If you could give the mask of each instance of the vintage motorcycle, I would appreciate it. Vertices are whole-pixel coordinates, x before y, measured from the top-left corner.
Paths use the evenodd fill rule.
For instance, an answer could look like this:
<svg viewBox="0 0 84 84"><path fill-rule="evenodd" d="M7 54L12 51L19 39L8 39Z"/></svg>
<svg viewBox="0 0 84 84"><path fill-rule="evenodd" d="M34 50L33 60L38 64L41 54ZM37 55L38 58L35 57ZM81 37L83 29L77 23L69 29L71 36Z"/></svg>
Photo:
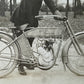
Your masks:
<svg viewBox="0 0 84 84"><path fill-rule="evenodd" d="M1 31L0 32L0 77L4 77L8 75L15 69L18 64L22 63L27 64L32 67L34 68L37 67L43 70L48 70L54 66L56 62L56 60L59 56L60 50L62 49L61 56L64 67L66 66L74 73L78 75L84 75L84 30L83 32L79 32L75 34L74 33L70 24L67 18L65 17L61 17L57 15L40 15L35 17L38 19L53 18L55 18L57 20L62 21L65 27L66 28L52 27L38 27L36 28L30 27L26 28L26 32L24 27L22 30L22 34L21 35L17 37L13 31L14 29L15 31L15 27L11 27L12 35L8 34L9 33L5 33ZM32 44L32 48L30 45L28 38L31 38L29 37L33 37L35 38ZM63 34L65 33L66 31L69 36L70 37L66 40L66 42ZM62 48L62 42L64 42L65 41L65 43L64 47ZM28 29L30 28L30 30Z"/></svg>

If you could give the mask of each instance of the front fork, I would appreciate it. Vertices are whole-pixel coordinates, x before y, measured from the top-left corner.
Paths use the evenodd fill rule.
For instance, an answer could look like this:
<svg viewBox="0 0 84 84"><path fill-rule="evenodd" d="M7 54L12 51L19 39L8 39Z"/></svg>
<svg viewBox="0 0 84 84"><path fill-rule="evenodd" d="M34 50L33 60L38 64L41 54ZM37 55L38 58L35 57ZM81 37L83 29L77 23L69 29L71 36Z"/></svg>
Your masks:
<svg viewBox="0 0 84 84"><path fill-rule="evenodd" d="M64 22L64 23L66 27L71 40L72 41L75 48L78 54L83 56L84 55L83 50L82 50L76 37L74 34L74 31L73 31L71 26L68 20Z"/></svg>
<svg viewBox="0 0 84 84"><path fill-rule="evenodd" d="M84 32L79 32L75 34L74 33L70 24L68 21L68 20L64 22L64 24L66 27L68 33L70 37L68 40L67 38L67 40L64 46L63 45L62 56L62 61L64 65L64 69L66 70L66 67L65 66L68 62L68 58L67 53L70 43L74 43L73 44L76 50L79 55L84 56L83 50L82 50L76 37L79 35L84 34Z"/></svg>

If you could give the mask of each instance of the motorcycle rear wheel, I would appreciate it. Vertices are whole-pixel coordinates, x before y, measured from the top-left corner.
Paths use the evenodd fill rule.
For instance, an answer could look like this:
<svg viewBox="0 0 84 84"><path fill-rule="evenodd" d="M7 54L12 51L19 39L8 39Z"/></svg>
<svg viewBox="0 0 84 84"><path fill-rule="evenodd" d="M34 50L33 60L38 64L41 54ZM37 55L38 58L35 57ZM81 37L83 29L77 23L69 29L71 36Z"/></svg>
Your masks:
<svg viewBox="0 0 84 84"><path fill-rule="evenodd" d="M15 68L17 64L17 62L18 61L14 60L18 58L18 49L16 43L14 43L10 45L10 43L14 40L11 38L12 37L7 34L3 33L0 32L0 78L4 77L10 74ZM11 46L8 46L9 45ZM5 49L4 50L4 48L5 48Z"/></svg>

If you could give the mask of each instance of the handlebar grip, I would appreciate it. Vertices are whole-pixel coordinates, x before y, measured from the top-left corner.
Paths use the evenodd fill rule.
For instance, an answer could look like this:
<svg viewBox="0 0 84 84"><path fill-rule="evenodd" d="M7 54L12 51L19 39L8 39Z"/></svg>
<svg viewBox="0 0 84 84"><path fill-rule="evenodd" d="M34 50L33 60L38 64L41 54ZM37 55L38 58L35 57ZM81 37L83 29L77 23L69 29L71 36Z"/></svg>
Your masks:
<svg viewBox="0 0 84 84"><path fill-rule="evenodd" d="M58 16L60 17L54 17L55 20L66 21L68 18L66 16L62 17Z"/></svg>
<svg viewBox="0 0 84 84"><path fill-rule="evenodd" d="M47 18L54 18L55 20L66 21L67 19L68 18L64 16L64 17L57 15L38 15L40 16L35 16L35 18L38 18L36 19L41 20Z"/></svg>

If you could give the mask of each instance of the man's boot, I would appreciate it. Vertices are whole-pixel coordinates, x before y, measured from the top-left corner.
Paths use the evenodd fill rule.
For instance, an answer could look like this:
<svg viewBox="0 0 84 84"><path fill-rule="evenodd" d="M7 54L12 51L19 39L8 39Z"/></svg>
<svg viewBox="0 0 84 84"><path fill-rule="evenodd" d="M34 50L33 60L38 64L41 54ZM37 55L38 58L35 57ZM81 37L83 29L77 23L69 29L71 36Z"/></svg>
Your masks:
<svg viewBox="0 0 84 84"><path fill-rule="evenodd" d="M21 63L18 67L19 74L23 75L27 75L27 74L24 69L24 65L22 64Z"/></svg>

